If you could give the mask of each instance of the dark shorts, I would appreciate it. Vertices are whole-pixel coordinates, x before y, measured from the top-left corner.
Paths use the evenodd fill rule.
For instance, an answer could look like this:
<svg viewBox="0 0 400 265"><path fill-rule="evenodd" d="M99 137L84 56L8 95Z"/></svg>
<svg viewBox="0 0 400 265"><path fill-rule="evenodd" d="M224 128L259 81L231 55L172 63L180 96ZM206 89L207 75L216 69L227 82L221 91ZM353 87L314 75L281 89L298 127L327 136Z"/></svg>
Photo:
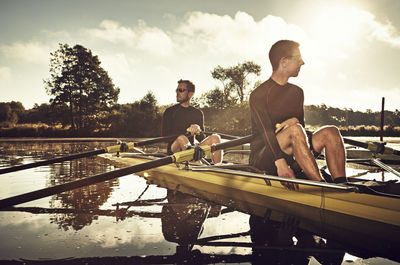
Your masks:
<svg viewBox="0 0 400 265"><path fill-rule="evenodd" d="M315 158L316 158L321 154L319 153L318 152L314 150L312 142L312 132L307 131L307 136L310 149L312 152Z"/></svg>

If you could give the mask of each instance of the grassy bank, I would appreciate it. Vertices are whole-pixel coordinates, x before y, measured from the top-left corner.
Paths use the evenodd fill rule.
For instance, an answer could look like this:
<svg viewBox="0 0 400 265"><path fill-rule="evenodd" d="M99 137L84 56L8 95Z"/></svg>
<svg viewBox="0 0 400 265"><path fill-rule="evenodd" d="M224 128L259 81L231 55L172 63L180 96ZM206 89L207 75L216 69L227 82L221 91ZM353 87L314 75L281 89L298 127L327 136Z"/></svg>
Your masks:
<svg viewBox="0 0 400 265"><path fill-rule="evenodd" d="M124 135L116 135L109 131L93 132L85 132L77 133L60 126L51 126L42 123L40 124L19 124L7 127L0 127L0 137L55 137L53 138L62 137L121 137ZM345 127L341 126L339 128L343 136L380 136L380 128L376 126L349 126ZM249 128L242 128L243 131L238 132L234 125L230 131L226 126L223 130L215 127L208 129L206 125L206 130L210 131L221 132L234 135L244 135L250 133L251 129ZM384 136L389 137L400 137L400 127L384 126ZM312 130L317 130L317 127L311 127L307 126L307 129ZM128 137L136 137L134 134Z"/></svg>

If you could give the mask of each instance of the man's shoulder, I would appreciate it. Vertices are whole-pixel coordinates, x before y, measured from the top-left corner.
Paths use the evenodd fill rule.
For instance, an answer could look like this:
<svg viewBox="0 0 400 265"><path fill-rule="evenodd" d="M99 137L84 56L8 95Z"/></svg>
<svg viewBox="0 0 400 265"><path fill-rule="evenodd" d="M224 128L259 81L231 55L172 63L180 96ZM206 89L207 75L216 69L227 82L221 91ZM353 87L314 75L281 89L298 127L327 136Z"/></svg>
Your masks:
<svg viewBox="0 0 400 265"><path fill-rule="evenodd" d="M268 88L269 87L273 85L273 83L272 79L268 79L268 80L262 83L253 90L250 94L250 99L254 98L255 97L259 97L259 95L266 92Z"/></svg>
<svg viewBox="0 0 400 265"><path fill-rule="evenodd" d="M188 109L192 112L202 114L203 113L202 110L193 106L189 106Z"/></svg>
<svg viewBox="0 0 400 265"><path fill-rule="evenodd" d="M290 83L285 84L291 89L297 91L299 93L303 93L303 90L300 86Z"/></svg>
<svg viewBox="0 0 400 265"><path fill-rule="evenodd" d="M167 108L166 108L165 112L169 112L174 110L178 108L179 108L180 105L178 104L176 104L171 106Z"/></svg>

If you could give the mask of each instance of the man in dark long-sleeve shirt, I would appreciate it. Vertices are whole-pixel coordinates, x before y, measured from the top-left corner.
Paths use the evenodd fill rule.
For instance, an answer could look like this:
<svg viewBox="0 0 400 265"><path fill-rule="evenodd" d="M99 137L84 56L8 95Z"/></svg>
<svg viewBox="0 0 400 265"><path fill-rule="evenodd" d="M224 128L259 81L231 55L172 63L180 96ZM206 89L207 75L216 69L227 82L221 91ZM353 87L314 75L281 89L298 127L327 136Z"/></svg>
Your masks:
<svg viewBox="0 0 400 265"><path fill-rule="evenodd" d="M327 126L323 127L308 137L304 129L304 111L303 107L304 99L303 90L299 87L288 82L288 78L297 76L303 63L298 42L286 40L280 40L271 47L269 55L273 70L271 77L252 92L250 96L250 104L253 134L258 135L251 143L251 150L249 163L267 173L289 178L296 178L293 171L294 159L309 179L319 181L323 180L312 152L319 153L325 149L325 153L329 170L335 182L346 181L345 164L345 152L342 138L337 128L333 126ZM289 188L296 188L296 186L287 184Z"/></svg>
<svg viewBox="0 0 400 265"><path fill-rule="evenodd" d="M176 96L178 104L168 108L164 113L162 123L162 135L165 136L177 134L182 134L168 143L167 151L169 154L185 150L189 143L194 144L194 135L201 145L209 145L216 144L221 142L219 135L215 134L211 135L204 139L204 117L202 111L190 105L190 101L194 94L195 90L194 84L188 80L179 80L177 89L176 90ZM212 153L212 159L214 163L218 163L222 161L222 151L217 151ZM186 136L187 132L189 132L191 136Z"/></svg>

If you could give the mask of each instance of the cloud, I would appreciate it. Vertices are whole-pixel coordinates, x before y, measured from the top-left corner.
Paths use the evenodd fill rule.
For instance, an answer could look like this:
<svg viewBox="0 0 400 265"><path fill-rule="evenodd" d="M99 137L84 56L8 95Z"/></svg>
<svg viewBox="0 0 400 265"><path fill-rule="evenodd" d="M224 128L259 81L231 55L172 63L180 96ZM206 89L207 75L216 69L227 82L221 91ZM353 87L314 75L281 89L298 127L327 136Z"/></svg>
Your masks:
<svg viewBox="0 0 400 265"><path fill-rule="evenodd" d="M48 46L38 42L33 41L29 42L16 42L10 45L0 45L0 52L4 54L4 56L10 58L20 60L24 62L33 63L37 64L48 63L51 49Z"/></svg>
<svg viewBox="0 0 400 265"><path fill-rule="evenodd" d="M378 21L373 20L370 24L371 30L371 36L376 39L390 44L397 47L400 47L400 37L398 32L396 28L389 22L385 24L377 22Z"/></svg>
<svg viewBox="0 0 400 265"><path fill-rule="evenodd" d="M4 84L11 80L11 76L12 77L10 68L6 67L0 67L0 84Z"/></svg>
<svg viewBox="0 0 400 265"><path fill-rule="evenodd" d="M201 49L213 54L224 55L232 55L251 58L261 55L265 56L267 47L276 41L283 38L300 40L304 39L305 35L304 31L299 27L287 23L281 18L269 15L258 22L254 20L252 16L244 12L238 11L233 18L227 15L223 16L199 12L194 12L188 13L176 31L177 35L184 49L192 50L196 47L201 46Z"/></svg>
<svg viewBox="0 0 400 265"><path fill-rule="evenodd" d="M274 42L282 38L296 39L300 41L305 39L305 33L300 27L287 23L281 18L273 16L268 16L259 21L255 21L252 16L244 12L238 11L234 17L226 15L222 16L214 14L199 12L189 12L181 20L174 18L177 26L170 31L165 31L157 27L148 26L143 20L139 20L133 27L129 27L121 26L119 22L110 20L105 20L100 23L99 28L84 29L84 32L97 39L101 39L116 44L123 44L138 51L144 51L153 56L175 56L179 54L196 54L202 57L206 53L220 57L236 55L235 56L251 58L261 55L265 56L265 50ZM168 16L164 19L170 20Z"/></svg>
<svg viewBox="0 0 400 265"><path fill-rule="evenodd" d="M173 47L172 41L166 32L156 27L149 27L143 20L139 20L137 25L131 28L122 26L118 22L110 20L105 20L100 23L100 29L85 29L84 32L88 33L92 37L102 39L116 44L121 43L131 48L157 55L161 55L165 56L171 54Z"/></svg>
<svg viewBox="0 0 400 265"><path fill-rule="evenodd" d="M129 61L124 53L115 53L111 54L103 54L105 55L99 54L102 63L102 67L106 70L111 72L112 73L123 75L127 75L131 74L131 70Z"/></svg>
<svg viewBox="0 0 400 265"><path fill-rule="evenodd" d="M330 47L350 47L358 49L362 40L376 40L385 42L400 47L400 37L395 27L389 22L383 23L378 21L372 13L358 8L350 7L328 7L318 10L312 20L312 38L324 43ZM342 57L346 57L344 53L338 52Z"/></svg>
<svg viewBox="0 0 400 265"><path fill-rule="evenodd" d="M130 45L135 42L136 36L135 32L132 29L125 27L120 26L118 22L110 20L103 20L100 24L100 29L85 29L84 31L88 33L92 37L108 41L113 43L117 43L121 42L127 45Z"/></svg>

